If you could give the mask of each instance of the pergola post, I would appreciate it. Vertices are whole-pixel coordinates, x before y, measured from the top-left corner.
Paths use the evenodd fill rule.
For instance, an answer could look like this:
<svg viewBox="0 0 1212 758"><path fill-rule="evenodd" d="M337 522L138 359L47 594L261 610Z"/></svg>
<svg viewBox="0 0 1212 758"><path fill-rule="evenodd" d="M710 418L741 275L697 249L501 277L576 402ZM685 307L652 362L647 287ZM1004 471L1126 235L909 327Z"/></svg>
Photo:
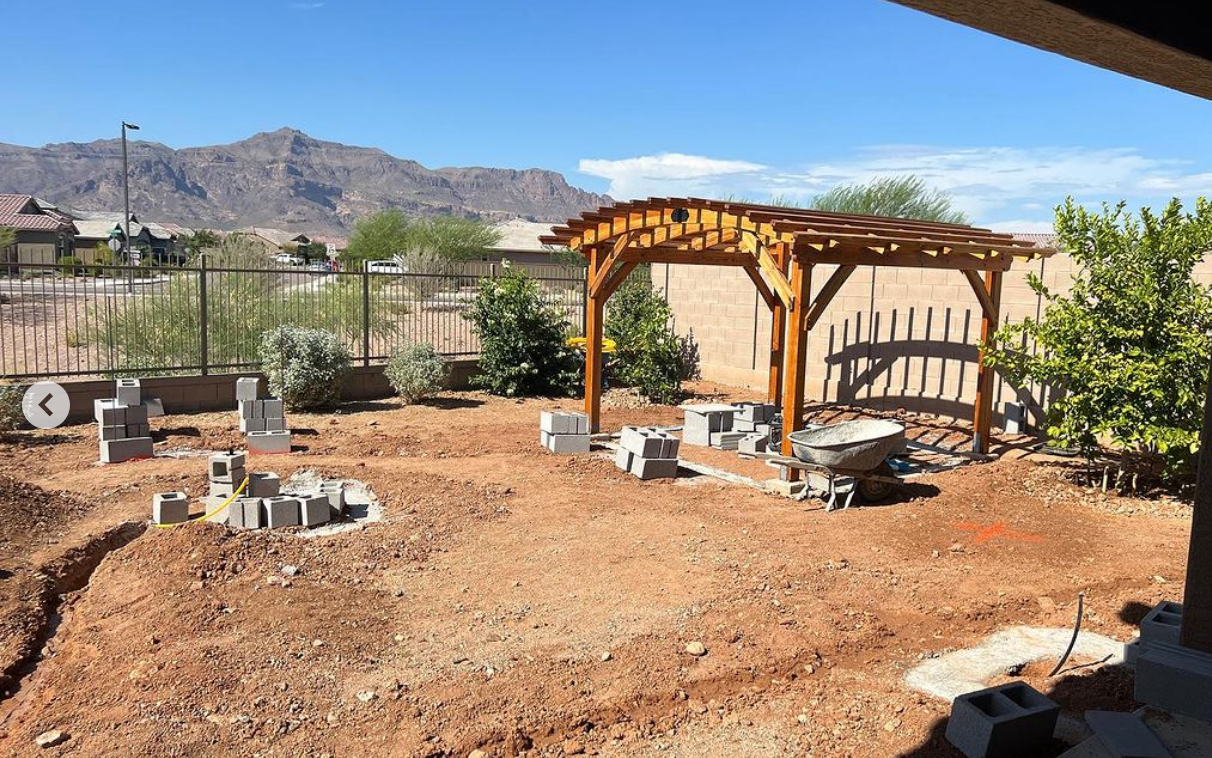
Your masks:
<svg viewBox="0 0 1212 758"><path fill-rule="evenodd" d="M789 456L793 454L790 438L791 433L801 429L804 401L807 348L807 315L810 303L812 265L803 263L797 256L792 254L790 264L790 283L793 300L787 318L786 341L786 357L782 403L783 427L782 455ZM793 481L799 478L798 470L787 468L788 479Z"/></svg>
<svg viewBox="0 0 1212 758"><path fill-rule="evenodd" d="M1206 395L1195 491L1180 634L1180 642L1184 647L1212 654L1212 372L1210 372Z"/></svg>
<svg viewBox="0 0 1212 758"><path fill-rule="evenodd" d="M593 286L602 264L602 255L597 246L588 248L589 264L587 274L589 284L587 288L586 324L585 388L584 397L585 407L590 433L599 432L602 384L602 356L601 352L603 336L604 299L608 294Z"/></svg>
<svg viewBox="0 0 1212 758"><path fill-rule="evenodd" d="M993 384L995 373L992 367L985 365L985 352L982 348L978 354L978 371L973 423L973 451L979 453L988 453L993 407ZM996 270L985 271L983 286L977 273L965 271L982 307L981 336L982 344L989 340L997 328L1000 315L1000 308L1003 272Z"/></svg>
<svg viewBox="0 0 1212 758"><path fill-rule="evenodd" d="M781 404L783 396L782 375L785 355L784 351L787 317L786 308L780 299L776 298L771 309L771 324L768 387L768 402L777 406ZM784 245L778 245L772 256L782 271L786 272L786 251Z"/></svg>

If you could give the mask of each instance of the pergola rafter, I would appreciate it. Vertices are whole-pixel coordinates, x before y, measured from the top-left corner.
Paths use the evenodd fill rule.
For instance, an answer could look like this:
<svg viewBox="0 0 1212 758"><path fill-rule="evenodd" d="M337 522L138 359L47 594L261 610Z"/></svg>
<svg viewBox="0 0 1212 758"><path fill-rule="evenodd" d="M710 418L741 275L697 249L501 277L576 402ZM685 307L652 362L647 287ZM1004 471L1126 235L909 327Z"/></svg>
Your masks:
<svg viewBox="0 0 1212 758"><path fill-rule="evenodd" d="M959 270L969 282L982 308L982 341L995 331L999 315L1002 275L1018 260L1032 260L1055 252L991 230L955 224L832 213L768 205L690 198L650 198L604 207L556 227L541 241L583 253L588 261L587 347L585 404L592 430L598 431L600 419L602 325L605 301L639 263L741 266L772 313L769 388L770 401L782 404L785 435L802 427L808 334L851 274L860 266L937 268ZM987 448L991 414L993 372L980 361L974 417L974 448L982 452ZM811 294L813 268L820 263L838 266L813 300ZM783 452L790 455L790 442L784 437Z"/></svg>

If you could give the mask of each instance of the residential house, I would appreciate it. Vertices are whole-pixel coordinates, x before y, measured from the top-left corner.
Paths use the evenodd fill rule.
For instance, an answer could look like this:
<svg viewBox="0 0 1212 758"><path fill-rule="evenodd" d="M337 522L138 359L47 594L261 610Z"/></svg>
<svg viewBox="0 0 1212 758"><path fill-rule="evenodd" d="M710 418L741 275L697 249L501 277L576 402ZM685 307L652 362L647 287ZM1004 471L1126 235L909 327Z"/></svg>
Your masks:
<svg viewBox="0 0 1212 758"><path fill-rule="evenodd" d="M481 259L487 262L500 262L506 259L509 263L532 267L562 264L566 262L559 260L554 256L563 248L554 248L540 242L539 237L550 234L551 223L534 222L521 219L513 219L492 225L501 235L501 240Z"/></svg>
<svg viewBox="0 0 1212 758"><path fill-rule="evenodd" d="M0 261L7 262L46 264L56 263L59 258L73 255L75 228L72 219L49 204L44 208L34 196L18 194L0 194L0 226L14 229L16 233L16 243L0 251Z"/></svg>
<svg viewBox="0 0 1212 758"><path fill-rule="evenodd" d="M311 242L311 238L304 234L285 231L280 229L260 227L248 227L232 231L229 236L239 236L265 247L267 254L275 254L285 251L292 251L302 245L306 245Z"/></svg>
<svg viewBox="0 0 1212 758"><path fill-rule="evenodd" d="M114 236L121 242L125 240L125 226L122 213L77 211L75 224L78 230L76 237L77 256L86 263L94 262L97 243L107 243ZM176 248L180 227L149 222L143 224L133 212L130 218L130 249L148 253L153 261L159 263L181 263L182 255Z"/></svg>

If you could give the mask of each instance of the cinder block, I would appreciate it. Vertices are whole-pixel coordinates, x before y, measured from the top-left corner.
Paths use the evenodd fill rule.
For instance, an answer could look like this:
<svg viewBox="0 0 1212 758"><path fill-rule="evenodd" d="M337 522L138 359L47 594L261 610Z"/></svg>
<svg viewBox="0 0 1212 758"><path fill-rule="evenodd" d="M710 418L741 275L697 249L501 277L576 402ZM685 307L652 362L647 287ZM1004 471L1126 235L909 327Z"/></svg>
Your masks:
<svg viewBox="0 0 1212 758"><path fill-rule="evenodd" d="M677 478L678 461L674 459L658 459L633 457L630 464L630 473L643 480L648 480L660 478Z"/></svg>
<svg viewBox="0 0 1212 758"><path fill-rule="evenodd" d="M735 416L736 421L743 421L750 425L761 423L768 423L774 416L775 408L772 404L746 401L733 403L733 406L739 409ZM736 430L735 421L732 429Z"/></svg>
<svg viewBox="0 0 1212 758"><path fill-rule="evenodd" d="M667 432L661 432L662 446L661 458L665 458L674 459L678 458L680 449L680 440Z"/></svg>
<svg viewBox="0 0 1212 758"><path fill-rule="evenodd" d="M1142 647L1139 636L1124 644L1123 653L1124 665L1130 669L1135 668L1138 659L1142 651Z"/></svg>
<svg viewBox="0 0 1212 758"><path fill-rule="evenodd" d="M133 424L129 423L126 426L128 437L150 437L150 425L147 423L137 423Z"/></svg>
<svg viewBox="0 0 1212 758"><path fill-rule="evenodd" d="M576 425L576 434L590 434L588 416L583 413L573 413Z"/></svg>
<svg viewBox="0 0 1212 758"><path fill-rule="evenodd" d="M616 451L614 461L617 468L624 471L630 472L632 461L636 456L630 451L620 446Z"/></svg>
<svg viewBox="0 0 1212 758"><path fill-rule="evenodd" d="M663 445L661 437L649 429L638 427L624 427L621 432L619 446L639 456L646 458L661 458Z"/></svg>
<svg viewBox="0 0 1212 758"><path fill-rule="evenodd" d="M160 398L147 398L142 403L146 410L148 418L157 417L163 417L165 414L163 404Z"/></svg>
<svg viewBox="0 0 1212 758"><path fill-rule="evenodd" d="M589 453L591 448L589 435L571 434L549 434L547 448L553 453L565 455L572 454Z"/></svg>
<svg viewBox="0 0 1212 758"><path fill-rule="evenodd" d="M227 520L228 525L238 528L258 529L263 526L261 518L261 502L260 498L242 497L232 502L228 507Z"/></svg>
<svg viewBox="0 0 1212 758"><path fill-rule="evenodd" d="M540 415L540 429L551 434L574 434L587 433L587 421L584 432L580 432L581 425L577 417L584 415L562 411L542 411Z"/></svg>
<svg viewBox="0 0 1212 758"><path fill-rule="evenodd" d="M245 418L241 417L239 426L240 431L245 433L254 432L262 432L267 430L267 423L265 419L257 418Z"/></svg>
<svg viewBox="0 0 1212 758"><path fill-rule="evenodd" d="M230 498L239 486L241 482L218 482L212 481L208 483L209 491L209 496L215 498Z"/></svg>
<svg viewBox="0 0 1212 758"><path fill-rule="evenodd" d="M237 402L257 399L259 394L259 379L254 377L241 377L236 380L235 390Z"/></svg>
<svg viewBox="0 0 1212 758"><path fill-rule="evenodd" d="M184 492L167 492L165 493L154 493L153 498L152 520L157 524L172 524L183 523L189 520L189 506L187 497Z"/></svg>
<svg viewBox="0 0 1212 758"><path fill-rule="evenodd" d="M293 497L280 495L261 499L261 511L263 523L269 528L277 528L300 525L300 499Z"/></svg>
<svg viewBox="0 0 1212 758"><path fill-rule="evenodd" d="M271 398L262 400L262 404L261 408L263 417L268 419L273 418L284 418L284 404L282 399Z"/></svg>
<svg viewBox="0 0 1212 758"><path fill-rule="evenodd" d="M345 508L345 498L344 483L337 481L323 481L320 486L321 493L327 496L330 508L334 517L339 517L343 515Z"/></svg>
<svg viewBox="0 0 1212 758"><path fill-rule="evenodd" d="M724 450L737 450L740 441L748 434L744 432L723 431L725 432L711 432L710 439L711 446Z"/></svg>
<svg viewBox="0 0 1212 758"><path fill-rule="evenodd" d="M711 432L709 420L706 416L687 412L684 417L682 441L687 444L702 446L709 446Z"/></svg>
<svg viewBox="0 0 1212 758"><path fill-rule="evenodd" d="M756 432L747 434L738 442L737 449L739 453L753 455L767 451L769 441L767 436Z"/></svg>
<svg viewBox="0 0 1212 758"><path fill-rule="evenodd" d="M317 526L328 522L330 517L330 503L328 497L322 493L298 498L300 502L300 518L303 525L309 527Z"/></svg>
<svg viewBox="0 0 1212 758"><path fill-rule="evenodd" d="M100 460L105 463L116 463L134 459L149 458L154 457L153 443L150 437L135 437L100 441Z"/></svg>
<svg viewBox="0 0 1212 758"><path fill-rule="evenodd" d="M148 415L146 406L140 403L127 405L124 412L126 424L144 424L148 423Z"/></svg>
<svg viewBox="0 0 1212 758"><path fill-rule="evenodd" d="M1180 645L1180 631L1183 609L1182 603L1162 601L1145 615L1139 626L1141 643L1146 648L1155 643L1159 642L1174 645Z"/></svg>
<svg viewBox="0 0 1212 758"><path fill-rule="evenodd" d="M1206 722L1212 722L1212 655L1191 649L1161 642L1146 643L1136 663L1135 676L1135 700L1151 706Z"/></svg>
<svg viewBox="0 0 1212 758"><path fill-rule="evenodd" d="M1171 754L1139 716L1133 713L1098 711L1088 711L1085 715L1086 721L1098 740L1113 758L1171 758Z"/></svg>
<svg viewBox="0 0 1212 758"><path fill-rule="evenodd" d="M280 492L280 480L277 474L266 472L248 473L249 483L245 491L249 497L264 498L278 496Z"/></svg>
<svg viewBox="0 0 1212 758"><path fill-rule="evenodd" d="M288 430L280 431L252 431L247 434L249 453L272 454L289 453L291 445L291 436Z"/></svg>
<svg viewBox="0 0 1212 758"><path fill-rule="evenodd" d="M1015 682L962 695L955 699L945 733L946 739L968 758L1019 758L1039 752L1051 742L1060 710L1058 705L1025 683Z"/></svg>
<svg viewBox="0 0 1212 758"><path fill-rule="evenodd" d="M122 439L128 437L126 425L113 425L111 426L99 425L99 440L111 440Z"/></svg>
<svg viewBox="0 0 1212 758"><path fill-rule="evenodd" d="M264 431L283 431L287 430L286 421L284 418L271 418L267 417L264 421Z"/></svg>
<svg viewBox="0 0 1212 758"><path fill-rule="evenodd" d="M96 419L102 426L111 426L124 425L126 422L126 407L117 403L117 401L112 399L100 399L94 401L94 410Z"/></svg>
<svg viewBox="0 0 1212 758"><path fill-rule="evenodd" d="M228 482L238 482L242 480L245 472L246 462L246 455L242 453L230 453L228 454L215 454L210 456L208 460L208 477L211 481ZM234 477L235 471L239 471L239 478Z"/></svg>
<svg viewBox="0 0 1212 758"><path fill-rule="evenodd" d="M755 422L740 418L734 418L732 427L732 431L751 433L755 431L757 426Z"/></svg>
<svg viewBox="0 0 1212 758"><path fill-rule="evenodd" d="M118 379L116 382L116 400L118 404L128 406L136 406L140 405L142 401L141 394L141 387L139 379Z"/></svg>
<svg viewBox="0 0 1212 758"><path fill-rule="evenodd" d="M264 419L264 400L253 400L243 400L239 401L239 410L241 418L250 419Z"/></svg>

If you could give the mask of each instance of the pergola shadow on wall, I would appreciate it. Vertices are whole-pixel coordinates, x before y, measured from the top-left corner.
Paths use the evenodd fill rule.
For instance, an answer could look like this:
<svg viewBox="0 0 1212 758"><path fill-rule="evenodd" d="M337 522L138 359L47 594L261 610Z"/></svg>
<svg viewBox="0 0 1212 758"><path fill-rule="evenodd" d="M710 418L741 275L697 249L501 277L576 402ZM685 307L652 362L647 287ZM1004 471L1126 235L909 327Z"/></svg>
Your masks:
<svg viewBox="0 0 1212 758"><path fill-rule="evenodd" d="M813 211L785 207L689 198L652 198L604 207L557 226L541 241L582 253L587 258L587 345L585 405L592 430L599 431L602 378L601 345L605 302L640 262L742 267L771 311L768 396L782 407L784 422L783 454L792 454L788 434L802 428L808 335L846 280L859 266L951 269L960 273L971 286L982 313L981 340L987 340L999 321L1002 277L1015 261L1047 257L1055 251L1007 235L964 225ZM980 363L973 417L975 451L986 452L992 415L992 371ZM817 264L837 266L813 299L811 295L813 269Z"/></svg>

